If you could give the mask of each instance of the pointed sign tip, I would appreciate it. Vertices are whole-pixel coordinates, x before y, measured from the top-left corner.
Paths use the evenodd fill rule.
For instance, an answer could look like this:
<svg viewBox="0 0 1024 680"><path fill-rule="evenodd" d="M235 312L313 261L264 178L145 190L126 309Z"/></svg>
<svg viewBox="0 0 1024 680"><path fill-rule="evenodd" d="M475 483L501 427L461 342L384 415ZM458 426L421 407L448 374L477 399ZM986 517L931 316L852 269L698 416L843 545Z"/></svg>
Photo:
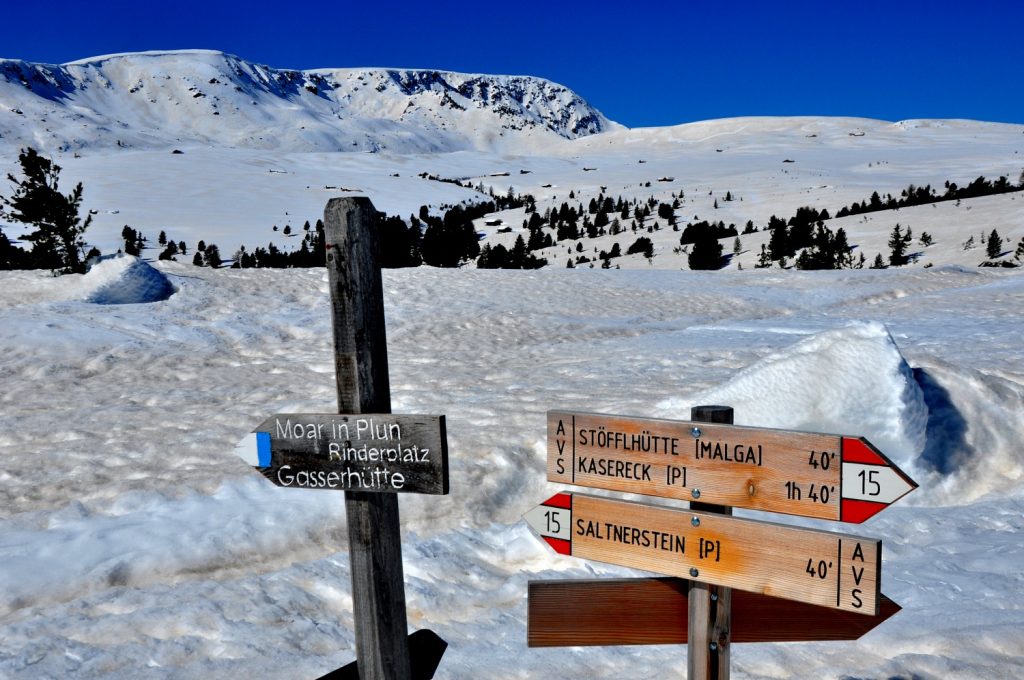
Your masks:
<svg viewBox="0 0 1024 680"><path fill-rule="evenodd" d="M572 503L572 497L570 493L561 492L551 497L542 503L543 505L565 509L571 509Z"/></svg>
<svg viewBox="0 0 1024 680"><path fill-rule="evenodd" d="M890 466L890 462L867 440L863 438L842 437L842 458L843 462Z"/></svg>

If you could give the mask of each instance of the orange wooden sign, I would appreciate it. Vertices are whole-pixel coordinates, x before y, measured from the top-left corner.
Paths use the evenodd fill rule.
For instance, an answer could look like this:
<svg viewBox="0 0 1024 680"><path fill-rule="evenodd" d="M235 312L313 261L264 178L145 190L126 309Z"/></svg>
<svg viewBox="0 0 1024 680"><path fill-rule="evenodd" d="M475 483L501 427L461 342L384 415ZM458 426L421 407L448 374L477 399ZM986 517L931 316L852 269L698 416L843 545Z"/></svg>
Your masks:
<svg viewBox="0 0 1024 680"><path fill-rule="evenodd" d="M872 616L878 614L881 561L881 541L873 539L732 517L719 514L676 509L579 494L559 493L525 514L526 521L552 548L563 554L630 567Z"/></svg>
<svg viewBox="0 0 1024 680"><path fill-rule="evenodd" d="M550 410L547 423L548 437L547 477L549 481L626 492L760 510L852 523L861 523L916 488L917 484L864 438L761 428Z"/></svg>

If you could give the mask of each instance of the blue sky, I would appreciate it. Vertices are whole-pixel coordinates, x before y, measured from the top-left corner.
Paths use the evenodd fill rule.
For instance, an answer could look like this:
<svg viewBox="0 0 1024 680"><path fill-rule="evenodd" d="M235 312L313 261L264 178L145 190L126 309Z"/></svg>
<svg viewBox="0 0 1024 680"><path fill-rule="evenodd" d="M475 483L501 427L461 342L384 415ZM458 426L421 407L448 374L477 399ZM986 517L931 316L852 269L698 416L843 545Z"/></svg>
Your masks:
<svg viewBox="0 0 1024 680"><path fill-rule="evenodd" d="M126 2L119 0L94 3L62 1L8 4L0 18L0 56L55 63L114 52L193 48L217 49L272 66L289 68L395 66L543 76L572 88L611 118L631 127L661 125L740 115L848 115L894 120L913 118L959 118L1024 123L1024 3L1020 2L852 2L557 2L357 2Z"/></svg>

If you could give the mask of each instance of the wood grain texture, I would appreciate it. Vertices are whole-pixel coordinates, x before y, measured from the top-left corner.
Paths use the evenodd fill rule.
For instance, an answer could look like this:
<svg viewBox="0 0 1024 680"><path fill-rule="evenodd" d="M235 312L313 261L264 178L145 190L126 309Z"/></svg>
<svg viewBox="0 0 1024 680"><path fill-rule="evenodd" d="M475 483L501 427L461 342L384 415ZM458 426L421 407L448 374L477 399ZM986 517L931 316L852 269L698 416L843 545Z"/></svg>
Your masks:
<svg viewBox="0 0 1024 680"><path fill-rule="evenodd" d="M528 646L533 647L682 644L688 643L688 580L675 578L637 578L626 579L529 581L528 587ZM732 590L730 638L733 644L744 643L855 640L900 611L901 607L883 594L879 597L879 614L867 616L739 590Z"/></svg>
<svg viewBox="0 0 1024 680"><path fill-rule="evenodd" d="M678 421L550 410L547 423L548 437L547 477L549 481L689 501L695 499L694 491L698 489L700 502L840 521L841 473L841 436L686 421ZM700 429L700 437L692 435L695 427ZM811 464L812 455L819 461L817 466ZM825 455L827 468L820 463Z"/></svg>
<svg viewBox="0 0 1024 680"><path fill-rule="evenodd" d="M378 214L368 198L331 198L324 211L326 255L331 301L339 414L387 413L391 412L384 311L377 228ZM409 680L411 676L397 494L345 491L345 498L349 537L357 661L362 680Z"/></svg>
<svg viewBox="0 0 1024 680"><path fill-rule="evenodd" d="M699 571L694 580L871 615L876 614L880 574L881 540L700 512L571 493L571 552L572 556L647 570L658 574L691 578L691 567Z"/></svg>

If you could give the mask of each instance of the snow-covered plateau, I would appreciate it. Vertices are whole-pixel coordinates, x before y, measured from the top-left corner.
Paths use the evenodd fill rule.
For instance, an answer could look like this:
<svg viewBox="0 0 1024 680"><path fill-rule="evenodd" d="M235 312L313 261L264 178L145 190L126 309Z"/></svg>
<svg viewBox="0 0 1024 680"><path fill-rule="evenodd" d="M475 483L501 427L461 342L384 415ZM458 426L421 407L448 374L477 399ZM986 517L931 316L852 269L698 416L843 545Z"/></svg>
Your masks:
<svg viewBox="0 0 1024 680"><path fill-rule="evenodd" d="M735 514L883 539L881 591L904 609L856 642L737 644L732 650L733 678L1024 678L1024 277L1020 269L979 268L985 249L962 246L997 229L1006 243L1005 262L1024 233L1024 193L1016 192L827 220L871 259L897 223L934 236L908 267L829 271L753 267L765 231L743 236L743 250L722 271L688 271L672 229L653 231L654 257L624 256L619 270L565 268L566 244L552 246L550 267L529 271L416 268L383 271L393 411L447 415L451 494L399 497L409 625L433 630L449 643L436 677L452 679L686 677L685 647L526 648L526 593L528 580L631 576L642 572L555 554L526 527L522 514L564 487L545 481L546 411L558 409L685 419L692 404L728 403L740 424L861 435L874 442L921 486L859 527L739 510ZM355 658L345 511L341 493L275 488L234 454L234 445L272 413L328 412L336 407L327 283L323 269L211 269L155 259L155 254L102 259L88 274L53 277L42 271L0 273L0 678L317 678ZM577 196L666 197L686 191L677 217L762 225L806 205L835 211L872 194L1002 175L1017 183L1024 165L1024 126L961 121L881 121L831 118L735 119L626 131L593 111L593 129L550 127L587 104L557 85L550 114L519 130L463 115L493 116L479 93L459 99L436 80L402 94L400 70L297 72L291 81L216 52L113 56L55 67L0 61L0 171L16 173L17 148L35 141L63 167L62 188L83 181L84 207L96 211L87 240L113 253L123 224L190 243L204 238L229 255L239 244L291 243L271 226L315 221L332 195L368 195L380 209L399 215L482 197L476 189L421 177L425 174L535 195L541 212ZM366 122L370 99L343 131L307 133L281 107L325 121L342 90L357 101L379 72L382 96L444 107L430 125L459 132L456 141L419 122L387 128ZM259 114L221 113L216 119L171 115L171 88L201 87L204 107L232 73ZM525 216L520 208L479 222L486 243L512 243ZM388 144L340 153L356 129ZM115 103L147 95L164 108ZM584 241L586 249L610 247L612 236ZM309 74L323 72L329 94ZM446 94L463 109L438 104Z"/></svg>

